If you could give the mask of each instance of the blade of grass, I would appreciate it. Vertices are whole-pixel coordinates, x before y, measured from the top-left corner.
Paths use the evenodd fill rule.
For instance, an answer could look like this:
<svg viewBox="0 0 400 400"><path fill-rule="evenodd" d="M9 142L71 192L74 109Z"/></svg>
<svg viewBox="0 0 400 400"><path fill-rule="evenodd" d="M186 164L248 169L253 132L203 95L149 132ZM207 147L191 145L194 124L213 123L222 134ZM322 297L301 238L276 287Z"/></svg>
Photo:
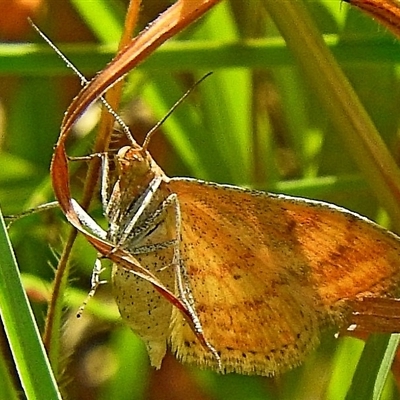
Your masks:
<svg viewBox="0 0 400 400"><path fill-rule="evenodd" d="M344 399L351 385L353 377L363 350L365 346L365 341L350 337L345 337L340 340L339 345L333 357L332 370L330 380L325 395L326 400L335 400ZM343 366L347 366L344 369Z"/></svg>
<svg viewBox="0 0 400 400"><path fill-rule="evenodd" d="M376 400L380 399L388 375L390 371L390 367L399 341L398 335L388 335L376 334L371 336L366 344L354 375L352 383L346 397L346 400ZM370 360L374 360L373 364Z"/></svg>
<svg viewBox="0 0 400 400"><path fill-rule="evenodd" d="M374 388L373 399L376 400L380 399L383 392L386 381L389 374L391 370L392 363L396 354L400 340L400 335L398 334L391 335L381 364L378 373L376 377L376 382Z"/></svg>
<svg viewBox="0 0 400 400"><path fill-rule="evenodd" d="M167 133L168 138L180 154L182 160L193 172L196 171L202 175L204 179L209 179L210 173L202 163L201 157L198 154L198 137L206 137L204 127L201 126L199 117L188 101L181 104L169 118L163 123L163 128ZM184 91L174 80L172 77L166 77L160 74L151 74L148 85L144 89L143 96L148 104L150 104L155 116L158 120L162 118L173 104L181 97ZM186 134L190 131L190 137ZM204 139L202 142L204 148Z"/></svg>
<svg viewBox="0 0 400 400"><path fill-rule="evenodd" d="M249 132L249 75L248 71L231 69L227 71L217 71L199 86L196 91L201 93L199 112L189 105L190 99L184 104L165 122L164 127L168 134L168 138L174 146L187 167L191 170L191 174L202 179L213 180L220 182L234 182L242 181L249 182L250 169L249 150L250 145ZM238 37L232 17L226 4L222 3L217 6L205 17L197 28L192 42L194 47L199 38L200 42L218 40L235 41ZM154 73L148 76L149 83L145 90L145 98L155 113L157 118L163 116L171 105L181 96L184 90L177 87L169 76ZM206 50L203 55L205 59L210 56ZM198 65L193 65L194 69L199 70ZM205 69L203 73L210 72L210 69ZM177 56L177 60L181 61L181 55ZM199 120L201 114L201 125Z"/></svg>
<svg viewBox="0 0 400 400"><path fill-rule="evenodd" d="M367 185L360 175L343 175L339 176L327 176L294 180L282 181L278 182L272 187L271 191L279 193L283 193L294 196L312 198L325 199L329 198L331 199L337 196L341 196L345 193L354 193L355 191L359 194L367 191L368 187Z"/></svg>
<svg viewBox="0 0 400 400"><path fill-rule="evenodd" d="M380 201L392 218L395 225L400 229L400 173L393 159L384 144L380 136L337 63L327 48L308 13L303 2L285 2L264 2L265 6L285 38L289 47L298 61L321 103L328 113L349 153L354 159Z"/></svg>
<svg viewBox="0 0 400 400"><path fill-rule="evenodd" d="M238 42L216 40L176 41L167 43L155 52L152 56L137 67L138 69L172 71L184 71L190 69L214 70L218 68L231 67L260 67L293 66L293 58L281 37L250 39ZM44 45L37 44L0 44L0 75L48 76L73 74L53 52ZM338 35L324 35L324 41L339 62L343 64L360 63L391 63L400 61L400 43L390 38L366 38L361 41L347 42L340 42ZM79 67L82 73L87 74L93 73L102 68L114 56L117 47L113 41L106 44L64 44L59 46L60 50Z"/></svg>
<svg viewBox="0 0 400 400"><path fill-rule="evenodd" d="M231 69L218 71L201 86L202 98L202 112L204 122L213 137L210 144L218 153L222 164L226 165L228 174L222 177L224 181L236 182L241 181L250 182L251 170L251 133L250 112L251 84L250 79L251 75L249 70L229 68ZM227 2L221 2L204 19L194 35L194 39L212 41L237 42L239 38L239 31ZM238 58L238 64L243 65L245 61Z"/></svg>
<svg viewBox="0 0 400 400"><path fill-rule="evenodd" d="M123 8L118 7L116 2L105 0L87 1L75 0L71 0L71 4L73 5L90 29L91 29L98 39L104 43L108 43L113 42L118 43L120 40L122 32L122 22L124 19L124 12Z"/></svg>
<svg viewBox="0 0 400 400"><path fill-rule="evenodd" d="M7 233L2 215L0 210L0 252L1 256L0 279L0 310L1 316L14 358L24 391L28 399L62 399L54 377L29 303L22 285L18 268Z"/></svg>

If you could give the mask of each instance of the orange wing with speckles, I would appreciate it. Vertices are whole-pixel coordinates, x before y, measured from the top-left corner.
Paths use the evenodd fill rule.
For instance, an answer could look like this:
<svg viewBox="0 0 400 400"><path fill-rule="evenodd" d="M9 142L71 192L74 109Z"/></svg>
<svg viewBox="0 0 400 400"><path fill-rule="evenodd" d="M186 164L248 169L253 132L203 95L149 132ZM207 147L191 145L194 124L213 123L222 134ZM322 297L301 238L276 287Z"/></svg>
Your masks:
<svg viewBox="0 0 400 400"><path fill-rule="evenodd" d="M371 222L341 208L318 202L273 195L237 188L206 183L188 179L173 179L167 184L170 190L178 194L181 209L182 231L181 256L188 273L196 308L206 337L221 355L222 366L226 372L267 375L284 371L300 363L319 340L320 329L329 326L340 326L346 312L346 300L365 296L395 294L400 276L400 239ZM179 313L175 309L171 339L172 348L183 361L217 369L216 359L203 348Z"/></svg>

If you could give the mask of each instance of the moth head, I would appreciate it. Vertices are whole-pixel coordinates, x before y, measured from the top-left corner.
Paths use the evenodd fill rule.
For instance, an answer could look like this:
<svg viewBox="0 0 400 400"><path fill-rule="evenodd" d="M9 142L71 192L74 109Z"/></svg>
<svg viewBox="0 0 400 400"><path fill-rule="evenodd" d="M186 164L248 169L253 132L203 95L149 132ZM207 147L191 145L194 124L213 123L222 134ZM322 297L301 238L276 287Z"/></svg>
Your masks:
<svg viewBox="0 0 400 400"><path fill-rule="evenodd" d="M135 174L135 176L143 176L151 170L151 165L152 161L149 153L142 148L127 146L123 146L118 152L116 156L116 164L119 174Z"/></svg>

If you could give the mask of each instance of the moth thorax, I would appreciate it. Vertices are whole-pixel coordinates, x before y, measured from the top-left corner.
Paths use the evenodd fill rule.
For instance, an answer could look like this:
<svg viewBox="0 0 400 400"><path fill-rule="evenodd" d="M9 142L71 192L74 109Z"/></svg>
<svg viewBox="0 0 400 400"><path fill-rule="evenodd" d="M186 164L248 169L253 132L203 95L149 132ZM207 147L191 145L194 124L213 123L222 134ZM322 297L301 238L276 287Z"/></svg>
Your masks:
<svg viewBox="0 0 400 400"><path fill-rule="evenodd" d="M141 148L134 148L129 146L121 147L116 156L116 166L120 175L124 175L126 176L133 175L137 177L143 176L149 173L151 169L151 159L147 152L146 152Z"/></svg>

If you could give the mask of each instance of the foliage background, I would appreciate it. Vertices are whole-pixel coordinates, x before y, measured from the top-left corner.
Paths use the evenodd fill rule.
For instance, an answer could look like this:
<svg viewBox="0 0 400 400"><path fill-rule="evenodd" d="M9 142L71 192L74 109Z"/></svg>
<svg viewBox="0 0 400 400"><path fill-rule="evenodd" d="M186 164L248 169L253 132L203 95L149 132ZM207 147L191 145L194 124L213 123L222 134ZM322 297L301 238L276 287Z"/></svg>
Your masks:
<svg viewBox="0 0 400 400"><path fill-rule="evenodd" d="M121 113L139 142L150 128L180 96L191 83L208 71L215 71L170 118L152 144L151 153L170 176L187 176L329 201L365 215L390 228L391 223L385 211L379 207L379 193L364 180L369 171L358 171L349 152L336 133L329 110L323 109L266 11L268 1L243 1L224 2L195 25L168 43L129 77ZM166 359L160 372L151 370L142 344L119 320L108 285L103 286L81 320L76 321L75 312L87 292L95 253L81 238L75 247L72 273L63 328L60 384L65 395L72 399L182 399L249 399L372 398L371 393L361 394L370 370L382 359L378 351L365 353L350 387L364 343L349 337L334 340L332 332L325 335L319 349L300 367L276 379L230 375L223 376L182 366L171 357ZM64 110L80 87L77 79L29 27L25 18L28 14L87 77L93 76L114 54L124 18L124 2L115 0L62 2L53 0L32 2L31 8L24 9L22 3L16 0L10 3L0 22L0 152L0 203L4 214L13 214L53 199L49 176L49 164ZM304 1L312 17L373 120L395 159L399 160L398 114L399 46L395 38L374 22L346 4L329 0ZM43 330L49 284L68 228L59 211L48 211L19 220L9 230L22 275L39 327ZM94 107L81 122L70 145L70 155L89 154L98 113ZM155 18L169 3L148 0L143 8L141 25ZM73 163L73 192L79 197L85 170L84 163ZM2 372L6 380L18 385L7 348L6 339L2 334L2 350L8 363ZM394 381L389 373L383 399L393 399L399 396ZM93 212L100 217L98 207Z"/></svg>

